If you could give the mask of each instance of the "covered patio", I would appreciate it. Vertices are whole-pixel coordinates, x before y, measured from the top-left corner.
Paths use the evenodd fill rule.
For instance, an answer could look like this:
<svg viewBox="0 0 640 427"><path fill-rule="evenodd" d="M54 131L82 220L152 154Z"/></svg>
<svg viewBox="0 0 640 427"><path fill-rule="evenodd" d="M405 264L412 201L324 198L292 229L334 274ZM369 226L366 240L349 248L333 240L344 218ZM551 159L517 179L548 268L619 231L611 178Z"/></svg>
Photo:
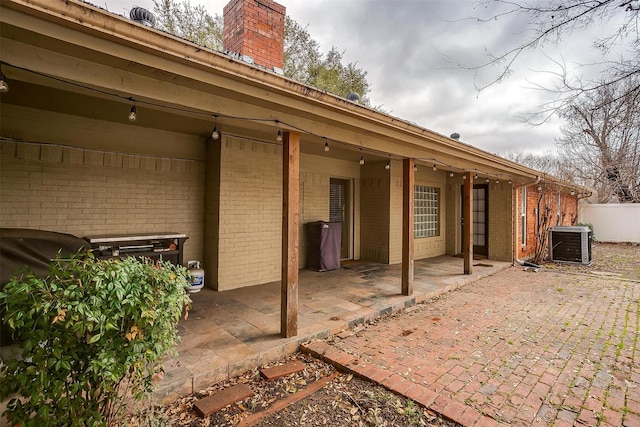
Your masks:
<svg viewBox="0 0 640 427"><path fill-rule="evenodd" d="M299 281L299 328L296 337L283 338L280 333L280 282L218 292L206 288L192 295L193 305L188 319L181 323L180 330L182 341L178 346L179 356L165 363L165 377L159 385L156 397L168 400L206 387L262 365L277 361L298 350L300 343L337 334L343 330L385 314L404 309L509 267L512 263L490 260L475 260L472 275L463 275L463 258L445 255L416 261L413 294L405 297L401 291L401 266L357 261L345 262L339 270L323 272L300 270Z"/></svg>

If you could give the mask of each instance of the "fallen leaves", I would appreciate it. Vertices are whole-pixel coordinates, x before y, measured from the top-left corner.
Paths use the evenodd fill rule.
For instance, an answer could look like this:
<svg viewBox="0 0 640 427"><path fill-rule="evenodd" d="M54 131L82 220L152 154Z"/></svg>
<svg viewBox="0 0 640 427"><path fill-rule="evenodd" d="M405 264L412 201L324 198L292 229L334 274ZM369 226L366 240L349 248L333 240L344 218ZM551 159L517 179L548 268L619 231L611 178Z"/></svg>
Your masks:
<svg viewBox="0 0 640 427"><path fill-rule="evenodd" d="M235 426L251 415L265 410L275 403L335 372L334 367L303 353L298 353L291 358L303 360L306 367L303 371L270 381L262 380L258 370L253 371L234 379L217 384L164 406L152 408L151 413L141 413L131 417L129 427L153 425L162 426L189 427L216 426L220 427ZM256 426L290 425L319 426L418 426L456 427L457 424L444 420L416 404L385 389L381 386L355 377L351 373L337 376L318 391L261 420ZM244 383L250 386L254 393L253 397L226 407L205 419L200 419L192 408L194 403L199 399L239 383Z"/></svg>

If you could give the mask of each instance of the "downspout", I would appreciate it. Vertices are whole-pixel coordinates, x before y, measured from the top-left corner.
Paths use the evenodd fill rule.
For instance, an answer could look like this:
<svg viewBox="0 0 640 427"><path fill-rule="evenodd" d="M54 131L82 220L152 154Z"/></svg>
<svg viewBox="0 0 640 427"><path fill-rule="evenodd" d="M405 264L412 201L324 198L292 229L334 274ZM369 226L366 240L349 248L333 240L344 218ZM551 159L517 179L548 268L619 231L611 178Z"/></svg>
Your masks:
<svg viewBox="0 0 640 427"><path fill-rule="evenodd" d="M514 185L512 188L512 265L519 265L520 261L518 258L518 231L517 210L518 206L517 199L517 190L521 188L530 186L531 185L535 185L539 183L541 178L538 174L535 180L533 181L518 185Z"/></svg>

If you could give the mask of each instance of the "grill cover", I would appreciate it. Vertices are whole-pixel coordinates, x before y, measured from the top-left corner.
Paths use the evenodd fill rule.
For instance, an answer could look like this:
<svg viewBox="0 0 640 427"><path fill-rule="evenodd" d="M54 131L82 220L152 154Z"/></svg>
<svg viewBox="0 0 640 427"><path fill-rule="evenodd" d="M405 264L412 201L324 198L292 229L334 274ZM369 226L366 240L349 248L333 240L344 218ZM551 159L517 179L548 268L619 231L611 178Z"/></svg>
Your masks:
<svg viewBox="0 0 640 427"><path fill-rule="evenodd" d="M44 276L48 273L49 263L60 250L63 256L72 254L83 248L88 248L88 242L73 235L48 231L29 229L7 228L0 228L0 290L4 287L21 267L28 266L37 276ZM11 333L9 327L2 323L0 339L0 345L11 343ZM0 306L0 315L4 315L4 308Z"/></svg>
<svg viewBox="0 0 640 427"><path fill-rule="evenodd" d="M335 270L340 268L341 237L342 226L342 222L330 222L318 221L306 224L307 240L307 268L318 271L322 271Z"/></svg>

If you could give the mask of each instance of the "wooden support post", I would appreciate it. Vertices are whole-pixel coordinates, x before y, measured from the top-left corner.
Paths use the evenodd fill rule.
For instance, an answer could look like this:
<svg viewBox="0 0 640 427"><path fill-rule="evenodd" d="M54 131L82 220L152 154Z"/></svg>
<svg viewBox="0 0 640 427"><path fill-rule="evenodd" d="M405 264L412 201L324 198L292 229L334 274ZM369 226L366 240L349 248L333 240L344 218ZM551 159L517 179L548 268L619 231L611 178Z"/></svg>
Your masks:
<svg viewBox="0 0 640 427"><path fill-rule="evenodd" d="M298 321L298 254L299 224L299 161L300 147L299 134L295 132L284 132L283 139L283 173L282 216L282 247L281 300L281 335L286 338L297 335Z"/></svg>
<svg viewBox="0 0 640 427"><path fill-rule="evenodd" d="M470 172L465 172L466 179L464 180L462 200L463 198L463 244L464 274L468 275L472 274L473 256L473 174Z"/></svg>
<svg viewBox="0 0 640 427"><path fill-rule="evenodd" d="M414 272L414 190L415 178L414 173L415 159L403 159L403 232L402 255L402 295L410 296L413 292Z"/></svg>

